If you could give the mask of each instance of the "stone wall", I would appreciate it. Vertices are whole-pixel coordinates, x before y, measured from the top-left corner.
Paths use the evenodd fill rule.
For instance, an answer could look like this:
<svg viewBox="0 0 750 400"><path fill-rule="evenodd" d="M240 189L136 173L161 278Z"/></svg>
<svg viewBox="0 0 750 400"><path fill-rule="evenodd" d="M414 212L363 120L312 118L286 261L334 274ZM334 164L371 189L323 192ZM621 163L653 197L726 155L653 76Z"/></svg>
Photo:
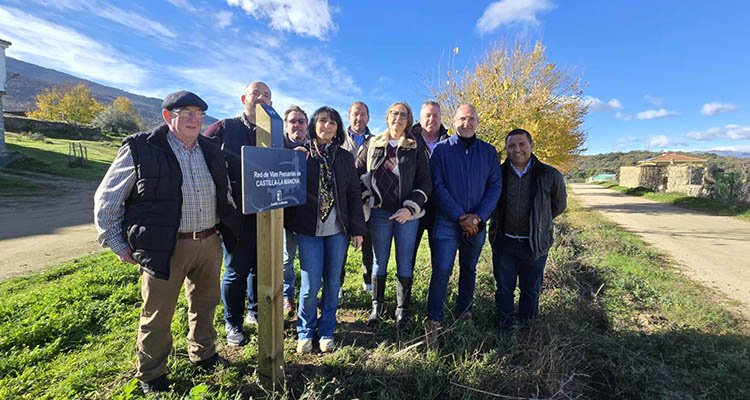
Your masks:
<svg viewBox="0 0 750 400"><path fill-rule="evenodd" d="M102 134L99 128L63 122L41 120L4 114L5 124L6 131L21 133L21 132L38 133L51 138L86 140L98 140L102 138Z"/></svg>
<svg viewBox="0 0 750 400"><path fill-rule="evenodd" d="M634 166L621 166L619 174L619 185L624 187L633 188L640 186L640 167Z"/></svg>
<svg viewBox="0 0 750 400"><path fill-rule="evenodd" d="M671 165L667 167L668 183L666 191L682 193L695 197L700 196L702 185L704 168L702 167L686 165Z"/></svg>

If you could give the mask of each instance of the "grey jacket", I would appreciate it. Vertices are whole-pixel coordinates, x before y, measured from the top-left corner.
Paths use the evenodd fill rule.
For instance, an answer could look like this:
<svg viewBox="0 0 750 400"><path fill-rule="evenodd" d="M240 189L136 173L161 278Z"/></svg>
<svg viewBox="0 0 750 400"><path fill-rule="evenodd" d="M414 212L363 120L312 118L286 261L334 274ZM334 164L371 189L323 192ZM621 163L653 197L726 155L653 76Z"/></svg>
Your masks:
<svg viewBox="0 0 750 400"><path fill-rule="evenodd" d="M561 173L553 167L543 163L532 154L533 165L530 172L532 181L530 199L531 203L529 219L530 230L529 235L529 242L534 260L547 254L553 243L553 225L552 220L563 212L567 205L567 198L564 179ZM502 249L502 239L505 234L503 220L507 189L503 187L502 194L491 219L489 228L490 242L494 249ZM514 173L507 159L501 166L503 177L503 186L508 184L507 174Z"/></svg>
<svg viewBox="0 0 750 400"><path fill-rule="evenodd" d="M351 153L355 160L357 159L359 151L361 148L366 146L374 135L371 132L368 126L364 134L364 140L361 146L357 146L350 134L349 129L347 128L345 137L345 141L341 144L341 148Z"/></svg>

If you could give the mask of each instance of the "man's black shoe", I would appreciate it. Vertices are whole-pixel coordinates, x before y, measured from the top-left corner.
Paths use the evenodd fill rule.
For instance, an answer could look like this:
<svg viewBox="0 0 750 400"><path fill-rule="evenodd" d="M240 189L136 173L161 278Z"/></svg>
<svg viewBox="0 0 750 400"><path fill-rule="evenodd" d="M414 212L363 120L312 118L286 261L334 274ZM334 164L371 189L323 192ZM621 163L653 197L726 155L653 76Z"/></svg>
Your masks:
<svg viewBox="0 0 750 400"><path fill-rule="evenodd" d="M154 393L161 392L165 392L169 390L169 383L165 374L146 382L140 382L141 387L144 394Z"/></svg>
<svg viewBox="0 0 750 400"><path fill-rule="evenodd" d="M216 352L215 354L208 358L200 361L193 364L199 369L206 372L211 372L220 367L225 367L229 365L229 363L226 359L222 357Z"/></svg>

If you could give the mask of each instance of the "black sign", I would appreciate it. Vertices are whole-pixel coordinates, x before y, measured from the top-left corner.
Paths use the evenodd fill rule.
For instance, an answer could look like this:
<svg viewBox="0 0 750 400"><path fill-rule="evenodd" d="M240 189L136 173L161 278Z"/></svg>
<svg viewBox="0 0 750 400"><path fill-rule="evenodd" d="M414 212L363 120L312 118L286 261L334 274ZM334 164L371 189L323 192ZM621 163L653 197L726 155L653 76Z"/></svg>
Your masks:
<svg viewBox="0 0 750 400"><path fill-rule="evenodd" d="M286 149L256 147L252 146L242 146L242 211L245 215L273 209L289 207L306 203L306 156L304 152Z"/></svg>

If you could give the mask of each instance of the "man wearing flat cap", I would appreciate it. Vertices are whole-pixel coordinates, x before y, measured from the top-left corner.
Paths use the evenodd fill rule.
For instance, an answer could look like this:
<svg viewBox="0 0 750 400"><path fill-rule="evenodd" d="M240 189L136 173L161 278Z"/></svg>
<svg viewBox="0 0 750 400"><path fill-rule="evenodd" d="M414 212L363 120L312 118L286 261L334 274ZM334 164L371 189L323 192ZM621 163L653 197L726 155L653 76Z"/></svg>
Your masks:
<svg viewBox="0 0 750 400"><path fill-rule="evenodd" d="M200 135L202 120L208 105L192 92L180 91L168 95L162 105L165 124L149 132L142 132L126 137L119 152L96 191L94 214L99 243L112 249L123 262L140 265L142 305L137 342L137 377L145 393L168 390L167 359L172 350L171 322L183 282L188 305L188 354L191 362L200 369L210 370L227 362L217 354L215 343L217 335L213 325L214 310L220 301L221 239L228 249L235 246L237 213L231 195L224 158L217 141Z"/></svg>

